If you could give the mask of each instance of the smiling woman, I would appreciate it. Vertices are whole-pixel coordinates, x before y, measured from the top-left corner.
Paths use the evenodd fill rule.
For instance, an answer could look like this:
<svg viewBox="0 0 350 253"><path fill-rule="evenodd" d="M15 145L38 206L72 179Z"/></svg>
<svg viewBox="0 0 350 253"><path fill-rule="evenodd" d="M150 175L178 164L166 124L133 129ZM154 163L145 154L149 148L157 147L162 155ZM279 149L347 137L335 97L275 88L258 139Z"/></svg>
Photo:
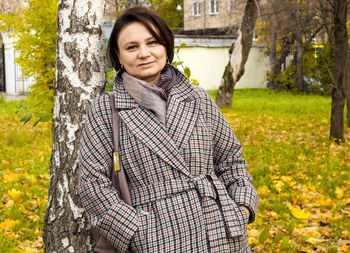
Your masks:
<svg viewBox="0 0 350 253"><path fill-rule="evenodd" d="M171 64L174 53L174 37L167 24L155 13L144 7L136 7L127 10L117 19L108 46L107 53L112 66L118 71L114 84L114 101L107 95L103 95L93 102L89 109L79 151L80 171L79 193L91 224L108 242L112 246L97 244L94 252L201 252L251 252L247 239L247 224L255 219L258 202L257 194L251 183L252 178L246 169L248 164L242 157L242 147L218 108L207 92L196 86L192 86L184 75ZM119 136L119 160L125 172L130 193L131 205L119 197L117 189L113 187L111 179L113 161L112 106L116 108L120 117Z"/></svg>
<svg viewBox="0 0 350 253"><path fill-rule="evenodd" d="M121 64L130 75L152 84L157 84L159 79L161 70L163 69L166 63L166 50L164 46L158 42L142 23L136 22L125 27L119 34L118 44L119 52L117 52L118 57ZM152 27L152 31L156 28Z"/></svg>

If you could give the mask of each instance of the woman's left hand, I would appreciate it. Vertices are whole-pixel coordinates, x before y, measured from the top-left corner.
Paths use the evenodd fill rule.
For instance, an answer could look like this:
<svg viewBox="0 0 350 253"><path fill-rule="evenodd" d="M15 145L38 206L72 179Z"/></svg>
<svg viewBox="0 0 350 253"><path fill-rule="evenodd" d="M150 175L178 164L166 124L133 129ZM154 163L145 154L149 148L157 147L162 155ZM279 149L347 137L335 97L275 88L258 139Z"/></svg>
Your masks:
<svg viewBox="0 0 350 253"><path fill-rule="evenodd" d="M241 205L241 206L244 210L246 213L248 217L249 220L250 214L250 213L249 209L245 206Z"/></svg>

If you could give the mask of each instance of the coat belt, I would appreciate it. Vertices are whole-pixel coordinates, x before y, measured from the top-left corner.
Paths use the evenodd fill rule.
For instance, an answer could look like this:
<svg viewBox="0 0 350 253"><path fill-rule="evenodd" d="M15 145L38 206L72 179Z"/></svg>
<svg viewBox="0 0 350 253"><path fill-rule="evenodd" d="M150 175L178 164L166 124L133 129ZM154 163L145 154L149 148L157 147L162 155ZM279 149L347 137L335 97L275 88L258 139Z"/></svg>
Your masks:
<svg viewBox="0 0 350 253"><path fill-rule="evenodd" d="M228 234L232 237L242 235L243 231L242 226L246 225L241 221L245 218L237 218L242 214L242 210L240 208L229 196L223 183L214 175L199 175L187 180L173 180L158 182L134 189L130 189L131 197L133 206L137 206L171 197L177 194L196 189L201 198L211 198L215 200L220 207Z"/></svg>

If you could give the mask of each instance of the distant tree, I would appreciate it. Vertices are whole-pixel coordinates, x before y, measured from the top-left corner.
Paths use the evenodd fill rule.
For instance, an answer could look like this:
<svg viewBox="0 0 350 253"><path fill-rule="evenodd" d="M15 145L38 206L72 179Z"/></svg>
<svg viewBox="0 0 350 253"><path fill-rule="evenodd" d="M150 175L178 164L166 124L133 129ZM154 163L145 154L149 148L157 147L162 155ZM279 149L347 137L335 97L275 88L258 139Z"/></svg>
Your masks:
<svg viewBox="0 0 350 253"><path fill-rule="evenodd" d="M332 11L333 17L333 22L332 27L334 42L332 42L335 61L335 71L334 76L335 86L332 91L332 110L331 114L330 137L333 138L337 141L344 141L344 110L345 100L347 100L347 109L348 113L347 117L348 121L348 126L350 126L349 115L350 101L350 89L349 66L349 40L347 30L347 24L348 2L347 0L328 0L326 2Z"/></svg>
<svg viewBox="0 0 350 253"><path fill-rule="evenodd" d="M300 92L306 87L303 84L304 71L303 60L304 62L303 53L304 48L309 46L315 37L321 32L326 33L328 40L324 39L324 44L325 48L321 54L322 61L317 61L313 64L320 64L312 68L307 68L314 70L311 76L320 75L332 76L331 78L321 77L318 79L324 81L330 78L330 82L320 85L332 87L332 110L330 132L330 136L338 140L344 140L343 129L344 107L346 99L348 108L350 107L350 91L349 66L348 62L349 56L349 49L347 28L346 24L348 8L348 0L278 0L271 0L265 1L262 10L262 20L263 26L258 33L270 45L271 64L270 79L270 85L274 88L278 89L282 69L288 56L294 55L295 71L292 78L296 80L296 86ZM348 127L350 125L350 110L347 110ZM328 45L331 45L331 50L328 49ZM330 51L332 55L327 55Z"/></svg>
<svg viewBox="0 0 350 253"><path fill-rule="evenodd" d="M268 86L277 89L283 88L284 83L281 80L281 71L286 69L293 64L294 69L291 74L296 84L291 86L301 92L305 91L306 87L304 81L305 72L304 71L304 50L306 46L310 44L321 30L323 26L319 17L319 2L314 0L270 0L263 3L261 10L261 17L258 29L258 36L261 41L269 45L271 67L269 71L269 81ZM292 57L291 64L286 64L287 57Z"/></svg>
<svg viewBox="0 0 350 253"><path fill-rule="evenodd" d="M246 3L243 14L243 16L239 30L239 35L236 41L232 45L229 51L230 59L225 69L216 99L216 102L219 107L231 107L232 103L233 94L235 86L244 72L244 66L247 60L252 43L256 21L258 17L258 12L259 8L258 4L259 0L247 0Z"/></svg>
<svg viewBox="0 0 350 253"><path fill-rule="evenodd" d="M182 29L184 25L183 1L184 0L151 0L150 3L152 9L156 10L159 15L167 22L170 27L171 28L175 30L178 29ZM178 9L178 6L180 6L181 10Z"/></svg>
<svg viewBox="0 0 350 253"><path fill-rule="evenodd" d="M92 252L92 243L88 224L76 190L78 183L78 173L77 154L81 133L86 111L91 101L104 91L105 81L104 50L104 36L103 32L104 18L104 0L60 0L57 19L58 30L56 64L56 75L54 91L55 101L53 115L53 140L50 173L50 181L48 203L44 223L44 232L43 237L45 245L45 252Z"/></svg>
<svg viewBox="0 0 350 253"><path fill-rule="evenodd" d="M5 89L5 83L4 66L3 68L4 64L3 60L4 58L4 47L2 35L0 32L0 91L6 90Z"/></svg>
<svg viewBox="0 0 350 253"><path fill-rule="evenodd" d="M130 1L125 0L121 1L118 1L117 9L118 13L119 13L128 8L132 6L138 5L142 5L146 6L155 11L166 21L170 28L175 30L183 28L184 24L183 1L184 0L147 0L143 1L137 0ZM177 9L179 5L182 9ZM108 0L106 1L112 1Z"/></svg>

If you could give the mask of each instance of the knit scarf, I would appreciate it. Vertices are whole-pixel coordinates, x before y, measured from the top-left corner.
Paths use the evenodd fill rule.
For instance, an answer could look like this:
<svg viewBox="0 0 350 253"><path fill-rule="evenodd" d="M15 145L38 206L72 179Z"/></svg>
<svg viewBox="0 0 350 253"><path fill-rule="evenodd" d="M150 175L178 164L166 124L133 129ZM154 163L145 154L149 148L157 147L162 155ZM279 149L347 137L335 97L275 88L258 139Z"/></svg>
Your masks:
<svg viewBox="0 0 350 253"><path fill-rule="evenodd" d="M125 89L132 98L140 105L154 112L158 120L164 125L166 121L167 99L171 89L176 80L176 68L168 64L167 64L161 73L160 78L157 85L153 85L129 75L128 73L124 71L121 76L123 85Z"/></svg>

